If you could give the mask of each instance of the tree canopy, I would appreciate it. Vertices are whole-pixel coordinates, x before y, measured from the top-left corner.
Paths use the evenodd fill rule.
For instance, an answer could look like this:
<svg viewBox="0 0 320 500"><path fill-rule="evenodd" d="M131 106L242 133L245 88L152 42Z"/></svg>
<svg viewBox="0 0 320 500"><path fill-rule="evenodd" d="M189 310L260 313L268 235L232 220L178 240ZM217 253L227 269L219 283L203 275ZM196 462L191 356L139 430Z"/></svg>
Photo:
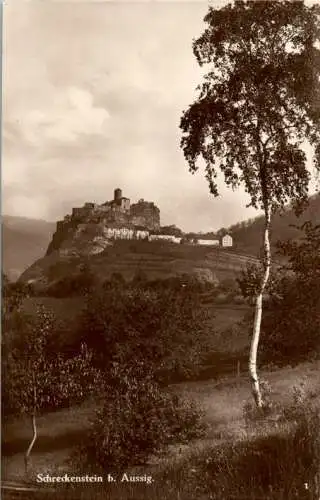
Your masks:
<svg viewBox="0 0 320 500"><path fill-rule="evenodd" d="M308 191L311 174L307 166L306 143L312 146L314 153L314 166L320 172L320 52L318 48L320 32L320 6L307 7L302 0L247 1L237 0L219 10L210 7L205 19L207 26L204 32L193 44L194 53L200 65L209 65L209 70L204 76L197 99L182 116L180 126L183 132L181 146L192 173L198 169L197 161L201 156L205 164L205 173L212 194L218 195L217 173L220 168L226 184L234 189L241 184L249 195L251 206L263 209L265 218L263 234L263 270L257 286L253 332L250 350L249 369L253 387L253 394L259 408L263 404L256 367L257 351L259 343L263 298L269 280L271 264L270 228L273 212L291 202L298 215L308 202Z"/></svg>
<svg viewBox="0 0 320 500"><path fill-rule="evenodd" d="M209 65L209 70L198 88L199 94L195 101L183 115L180 126L183 132L181 145L192 172L198 170L197 161L200 156L204 159L206 176L212 193L218 196L217 167L223 172L226 184L234 188L243 183L251 199L251 206L264 209L268 199L273 209L293 200L297 207L307 200L310 173L306 167L306 156L303 146L306 140L315 148L314 164L319 170L319 114L320 92L319 88L320 52L317 46L320 30L319 18L320 6L306 7L302 1L237 1L219 10L210 7L205 19L207 26L204 32L193 44L194 53L200 65Z"/></svg>

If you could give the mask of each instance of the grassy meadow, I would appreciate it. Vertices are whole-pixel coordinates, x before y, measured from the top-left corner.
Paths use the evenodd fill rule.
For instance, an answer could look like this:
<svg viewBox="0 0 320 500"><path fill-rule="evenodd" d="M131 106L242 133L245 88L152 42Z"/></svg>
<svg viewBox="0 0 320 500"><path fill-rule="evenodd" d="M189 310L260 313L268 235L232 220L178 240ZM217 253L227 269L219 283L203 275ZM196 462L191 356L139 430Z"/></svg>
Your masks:
<svg viewBox="0 0 320 500"><path fill-rule="evenodd" d="M171 390L187 398L192 398L203 411L207 431L203 438L194 440L186 445L171 446L163 457L151 457L148 465L125 472L152 475L152 484L138 483L123 483L98 485L94 484L77 485L75 489L58 489L58 498L77 498L121 500L149 500L164 499L191 500L245 498L257 499L262 498L252 483L252 495L248 497L248 485L240 485L237 476L244 465L238 461L241 456L260 456L255 447L263 439L270 443L275 435L276 446L270 453L278 453L277 446L284 450L284 446L276 440L285 435L286 428L277 424L277 411L261 420L258 433L256 425L248 426L244 409L246 402L251 401L250 387L247 375L247 362L250 332L237 326L249 309L247 305L217 304L211 306L208 327L209 334L212 326L212 348L197 380L170 385ZM76 445L89 428L90 422L100 402L96 400L86 402L79 406L43 414L38 419L38 438L31 456L31 468L27 479L32 481L39 472L54 475L74 473L69 457ZM289 405L293 389L303 381L312 394L315 403L320 405L320 362L309 362L293 367L263 369L261 375L271 388L271 397L275 407ZM4 481L19 482L27 480L24 471L24 453L33 435L30 420L24 417L11 419L3 424L2 477ZM65 319L76 318L82 306L80 298L58 299L50 297L36 297L27 299L23 306L24 310L30 313L41 303ZM263 497L272 500L276 498L289 500L295 496L288 497L285 488L282 495ZM50 490L46 491L45 496L51 496ZM301 484L308 482L301 478ZM105 470L105 478L110 471ZM33 498L29 491L28 498Z"/></svg>
<svg viewBox="0 0 320 500"><path fill-rule="evenodd" d="M80 498L95 498L126 499L141 498L164 499L202 499L211 497L205 495L204 479L201 475L201 464L211 459L218 451L232 445L246 443L250 440L254 441L256 437L254 430L248 430L244 417L243 408L245 403L250 397L250 388L245 373L240 376L229 376L219 380L215 380L177 384L171 388L184 396L192 397L203 409L208 428L205 438L197 440L186 445L171 447L164 458L151 460L149 464L142 468L142 473L153 476L153 484L114 485L103 485L107 489L99 493L99 487L88 485L76 487ZM32 467L30 475L42 472L54 475L72 473L72 467L68 462L68 458L81 434L86 432L97 403L89 402L78 407L58 411L39 417L39 437L32 455ZM31 426L27 419L19 419L5 425L3 429L3 467L2 476L4 480L17 481L25 479L24 470L23 453L27 446L31 437ZM294 368L288 368L270 371L263 371L262 376L272 385L274 401L283 404L289 403L291 389L303 380L312 391L316 400L320 403L320 364L307 363ZM266 419L258 435L271 436L277 431L275 421ZM232 472L228 481L232 481ZM223 496L221 491L221 498L229 498Z"/></svg>

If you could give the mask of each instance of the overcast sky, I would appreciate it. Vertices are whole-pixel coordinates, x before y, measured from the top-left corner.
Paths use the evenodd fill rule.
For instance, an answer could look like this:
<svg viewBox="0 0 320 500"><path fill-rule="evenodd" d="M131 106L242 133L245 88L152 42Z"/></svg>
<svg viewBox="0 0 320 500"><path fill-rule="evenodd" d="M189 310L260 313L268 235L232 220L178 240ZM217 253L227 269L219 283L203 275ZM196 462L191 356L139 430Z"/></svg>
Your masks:
<svg viewBox="0 0 320 500"><path fill-rule="evenodd" d="M135 201L142 198L155 202L160 207L162 224L174 223L186 230L212 230L254 216L256 211L244 208L248 200L242 191L232 192L221 183L221 196L216 199L210 195L202 173L191 176L179 145L181 135L179 123L182 112L193 101L196 86L200 81L200 71L192 52L192 39L200 35L204 27L203 18L208 8L208 2L100 2L72 0L68 2L9 0L4 7L3 122L3 213L52 220L60 219L75 206L80 206L86 201L103 202L112 198L114 187L121 187L124 195Z"/></svg>

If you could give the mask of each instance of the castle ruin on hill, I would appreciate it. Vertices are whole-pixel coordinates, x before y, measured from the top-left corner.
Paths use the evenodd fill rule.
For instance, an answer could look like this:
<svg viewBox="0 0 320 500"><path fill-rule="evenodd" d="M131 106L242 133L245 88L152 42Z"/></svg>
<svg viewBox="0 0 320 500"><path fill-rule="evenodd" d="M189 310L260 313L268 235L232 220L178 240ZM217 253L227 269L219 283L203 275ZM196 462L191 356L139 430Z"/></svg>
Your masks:
<svg viewBox="0 0 320 500"><path fill-rule="evenodd" d="M114 198L102 204L87 202L81 207L76 207L72 209L72 213L65 216L63 220L58 221L55 234L53 235L53 239L48 249L47 254L53 250L59 248L62 240L67 238L70 232L78 231L93 224L100 227L104 235L108 239L143 239L148 238L150 232L157 232L160 228L160 210L154 203L140 199L137 203L131 204L129 198L122 196L122 190L118 188L114 190Z"/></svg>
<svg viewBox="0 0 320 500"><path fill-rule="evenodd" d="M57 249L62 253L72 253L72 247L88 244L91 253L99 253L110 244L110 240L129 240L133 239L153 241L165 241L173 243L184 243L210 246L233 247L233 241L231 235L225 235L221 238L197 237L192 239L183 236L182 231L180 236L169 232L164 232L165 228L160 227L160 210L154 203L140 199L137 203L131 204L130 199L123 196L121 189L117 188L114 192L114 198L102 204L87 202L81 207L74 207L71 213L65 216L63 220L57 222L56 230L46 253L48 255Z"/></svg>
<svg viewBox="0 0 320 500"><path fill-rule="evenodd" d="M63 223L71 220L84 223L89 222L105 223L107 225L117 224L133 228L138 227L153 231L160 229L160 209L152 202L148 202L141 198L137 203L131 205L129 198L123 197L121 189L118 188L114 190L114 199L106 202L100 205L93 203L85 203L83 207L72 209L72 216L65 216Z"/></svg>

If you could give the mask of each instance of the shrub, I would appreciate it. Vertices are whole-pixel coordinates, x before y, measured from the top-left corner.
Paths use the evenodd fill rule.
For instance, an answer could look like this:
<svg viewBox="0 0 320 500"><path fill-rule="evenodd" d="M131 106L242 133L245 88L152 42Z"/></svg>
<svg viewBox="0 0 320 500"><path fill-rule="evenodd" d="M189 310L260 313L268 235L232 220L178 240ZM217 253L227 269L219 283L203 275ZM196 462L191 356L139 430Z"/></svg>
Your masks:
<svg viewBox="0 0 320 500"><path fill-rule="evenodd" d="M151 454L161 453L166 446L177 441L184 442L200 435L204 430L200 418L200 414L191 403L184 402L177 396L162 390L145 364L137 362L134 366L128 367L118 364L113 364L110 382L106 386L105 398L103 408L97 411L91 430L80 448L80 462L79 467L107 470L119 469L145 463Z"/></svg>
<svg viewBox="0 0 320 500"><path fill-rule="evenodd" d="M58 298L62 298L76 296L86 295L91 292L96 284L96 279L93 273L85 271L72 275L68 275L56 281L48 287L46 291L46 295Z"/></svg>
<svg viewBox="0 0 320 500"><path fill-rule="evenodd" d="M2 321L4 321L8 315L16 310L18 310L25 298L29 297L34 295L34 289L32 285L18 282L10 283L7 278L3 273L2 299L3 297L2 308Z"/></svg>
<svg viewBox="0 0 320 500"><path fill-rule="evenodd" d="M271 333L270 343L265 340L265 353L270 356L274 354L287 361L288 357L295 361L308 358L309 359L320 355L320 296L319 292L320 286L320 225L313 225L310 221L305 223L299 228L303 233L301 238L296 241L289 241L278 243L279 252L287 258L286 273L283 278L279 280L273 292L268 315L265 320L266 337Z"/></svg>
<svg viewBox="0 0 320 500"><path fill-rule="evenodd" d="M215 298L215 302L218 304L225 304L229 302L229 298L227 294L221 292L217 294Z"/></svg>
<svg viewBox="0 0 320 500"><path fill-rule="evenodd" d="M247 429L251 429L266 418L271 416L274 412L278 410L278 406L274 402L272 399L272 389L268 381L261 379L260 382L260 389L262 394L263 404L262 408L257 407L256 403L250 399L244 405L243 410L244 418L246 425Z"/></svg>
<svg viewBox="0 0 320 500"><path fill-rule="evenodd" d="M147 276L146 272L142 269L138 269L135 273L132 280L132 284L138 286L142 284L147 282Z"/></svg>
<svg viewBox="0 0 320 500"><path fill-rule="evenodd" d="M141 286L114 286L110 284L107 288L101 289L88 298L87 306L80 320L78 335L78 344L83 342L96 351L96 364L107 373L112 362L117 361L130 366L133 359L147 360L157 377L158 381L166 382L191 377L198 371L207 350L208 337L206 327L206 312L199 305L196 295L191 292L188 287L155 289Z"/></svg>
<svg viewBox="0 0 320 500"><path fill-rule="evenodd" d="M238 305L241 305L245 303L245 300L243 296L241 295L235 295L233 298L233 302Z"/></svg>
<svg viewBox="0 0 320 500"><path fill-rule="evenodd" d="M237 291L237 283L235 279L231 278L226 278L222 280L221 280L219 284L219 290L228 294L228 293Z"/></svg>
<svg viewBox="0 0 320 500"><path fill-rule="evenodd" d="M296 278L284 278L278 285L277 289L266 307L265 314L262 324L261 347L263 360L267 362L271 360L286 363L298 362L306 359L310 359L319 355L320 349L320 297L319 293L320 283L319 277L315 276L313 278L309 278L307 282L303 282Z"/></svg>
<svg viewBox="0 0 320 500"><path fill-rule="evenodd" d="M58 326L56 317L42 306L37 309L37 313L34 317L17 311L10 319L3 333L2 345L3 351L2 362L3 416L9 416L30 408L36 402L37 412L42 412L59 408L83 401L93 392L98 391L99 373L92 368L92 354L84 345L80 346L78 351L64 355L57 350L53 344Z"/></svg>
<svg viewBox="0 0 320 500"><path fill-rule="evenodd" d="M303 237L297 241L278 242L278 246L282 255L286 257L286 265L273 271L268 284L268 297L265 297L261 329L261 339L260 344L261 358L264 363L275 362L279 365L289 363L294 364L307 359L309 360L319 357L320 349L320 293L320 225L314 226L310 223L306 223L299 228L304 232ZM243 296L252 299L256 292L259 279L261 268L254 266L249 266L238 280Z"/></svg>
<svg viewBox="0 0 320 500"><path fill-rule="evenodd" d="M113 272L110 279L111 283L114 284L125 285L125 280L123 276L120 272Z"/></svg>

